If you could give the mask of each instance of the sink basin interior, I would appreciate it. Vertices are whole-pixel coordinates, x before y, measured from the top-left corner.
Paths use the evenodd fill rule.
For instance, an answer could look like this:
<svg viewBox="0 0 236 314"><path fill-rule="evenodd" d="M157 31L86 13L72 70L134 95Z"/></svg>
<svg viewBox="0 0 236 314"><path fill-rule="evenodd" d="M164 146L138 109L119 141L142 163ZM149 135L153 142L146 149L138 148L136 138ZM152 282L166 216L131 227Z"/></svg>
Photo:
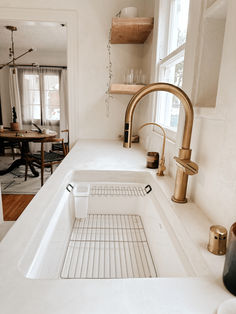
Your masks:
<svg viewBox="0 0 236 314"><path fill-rule="evenodd" d="M128 278L140 278L157 277L157 274L145 233L142 222L141 217L137 215L117 214L89 214L86 219L76 219L74 225L67 251L61 274L61 278L68 279L105 279Z"/></svg>
<svg viewBox="0 0 236 314"><path fill-rule="evenodd" d="M57 279L61 280L72 279L110 279L133 278L178 277L195 276L194 272L189 262L177 240L174 230L165 217L165 210L158 201L158 191L152 182L151 176L146 173L139 173L115 172L83 171L68 177L68 183L74 185L80 182L88 183L90 187L90 193L88 199L88 216L83 219L75 219L73 194L65 188L51 217L44 232L39 228L35 232L30 240L30 244L25 251L19 264L19 268L23 272L25 277L33 279ZM144 190L147 183L154 189L148 194L149 189Z"/></svg>

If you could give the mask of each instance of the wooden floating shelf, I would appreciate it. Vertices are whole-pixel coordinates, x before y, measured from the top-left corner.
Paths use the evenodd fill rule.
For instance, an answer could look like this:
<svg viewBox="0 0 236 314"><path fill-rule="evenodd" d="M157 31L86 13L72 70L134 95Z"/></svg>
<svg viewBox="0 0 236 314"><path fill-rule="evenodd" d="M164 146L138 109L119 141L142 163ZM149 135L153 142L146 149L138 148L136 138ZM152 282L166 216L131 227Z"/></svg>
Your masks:
<svg viewBox="0 0 236 314"><path fill-rule="evenodd" d="M141 44L145 42L151 32L153 28L154 22L154 18L138 17L136 18L113 18L112 21L111 36L110 43L113 44Z"/></svg>
<svg viewBox="0 0 236 314"><path fill-rule="evenodd" d="M138 85L120 84L112 84L110 88L110 94L121 94L134 95L136 93L146 85Z"/></svg>

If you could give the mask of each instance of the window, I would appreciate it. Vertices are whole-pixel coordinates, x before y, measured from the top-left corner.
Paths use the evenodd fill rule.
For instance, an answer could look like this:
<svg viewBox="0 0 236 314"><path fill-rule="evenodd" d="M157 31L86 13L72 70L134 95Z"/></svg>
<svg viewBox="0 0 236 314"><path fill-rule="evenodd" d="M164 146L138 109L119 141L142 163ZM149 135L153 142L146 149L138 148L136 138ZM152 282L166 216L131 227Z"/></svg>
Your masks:
<svg viewBox="0 0 236 314"><path fill-rule="evenodd" d="M22 120L24 124L31 124L32 122L43 125L59 125L60 117L60 98L59 94L60 76L60 70L54 69L18 69L21 92Z"/></svg>
<svg viewBox="0 0 236 314"><path fill-rule="evenodd" d="M185 45L188 22L189 0L161 0L165 1L165 5L162 5L160 11L160 19L162 19L160 26L160 31L166 30L165 35L161 43L158 44L159 54L159 61L157 65L158 81L163 82L167 82L181 87L183 80L184 59ZM177 130L179 116L180 102L176 97L169 93L164 92L160 92L157 97L156 116L156 122L160 124L169 131L169 136L174 137Z"/></svg>
<svg viewBox="0 0 236 314"><path fill-rule="evenodd" d="M186 39L188 22L189 0L171 0L170 7L169 33L168 44L168 53L172 52L173 51L185 43Z"/></svg>

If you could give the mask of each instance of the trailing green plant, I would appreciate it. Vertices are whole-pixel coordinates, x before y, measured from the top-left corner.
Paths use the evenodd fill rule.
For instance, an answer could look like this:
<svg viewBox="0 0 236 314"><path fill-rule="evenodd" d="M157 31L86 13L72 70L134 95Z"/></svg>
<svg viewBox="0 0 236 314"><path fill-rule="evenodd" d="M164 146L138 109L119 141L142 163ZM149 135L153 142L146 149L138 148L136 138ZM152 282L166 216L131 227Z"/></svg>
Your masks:
<svg viewBox="0 0 236 314"><path fill-rule="evenodd" d="M106 67L108 71L108 78L107 85L107 89L105 93L105 99L106 113L106 117L109 118L110 112L110 102L113 97L110 93L110 88L112 80L113 75L112 70L111 50L110 38L111 36L111 30L110 30L108 38L107 48L108 56L108 64Z"/></svg>
<svg viewBox="0 0 236 314"><path fill-rule="evenodd" d="M13 123L14 123L18 122L15 120L17 120L17 116L15 107L13 107L12 110Z"/></svg>

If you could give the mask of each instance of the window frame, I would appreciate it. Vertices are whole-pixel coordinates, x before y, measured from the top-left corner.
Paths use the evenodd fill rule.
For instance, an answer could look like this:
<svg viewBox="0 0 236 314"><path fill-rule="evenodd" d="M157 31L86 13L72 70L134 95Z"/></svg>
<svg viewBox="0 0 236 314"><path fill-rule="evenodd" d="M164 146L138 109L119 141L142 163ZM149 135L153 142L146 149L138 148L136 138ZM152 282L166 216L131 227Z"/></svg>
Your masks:
<svg viewBox="0 0 236 314"><path fill-rule="evenodd" d="M49 69L49 73L44 72L40 69L22 68L24 69L29 73L25 73L23 72L21 76L20 74L20 79L22 79L21 85L22 93L23 96L24 92L24 76L27 75L33 75L38 76L39 84L39 96L40 100L39 104L40 108L40 118L38 119L25 120L23 117L23 107L22 110L22 123L25 125L29 125L33 122L42 126L44 125L49 126L59 126L60 124L60 119L58 120L47 120L46 117L46 111L47 109L45 105L45 98L44 100L45 94L45 76L50 76L48 75L57 76L58 78L58 82L59 86L58 90L59 96L59 109L60 107L60 69L58 73L51 73L50 75L50 71ZM23 99L21 99L22 105L23 103Z"/></svg>
<svg viewBox="0 0 236 314"><path fill-rule="evenodd" d="M168 50L170 43L171 35L170 37L171 23L171 16L173 8L171 5L172 0L161 0L162 4L158 7L160 8L159 13L159 24L157 45L156 47L157 51L156 66L155 75L156 81L163 82L162 76L163 78L164 67L170 66L170 64L174 64L175 61L181 58L185 59L185 54L186 42L178 47L174 50L169 53ZM161 124L158 118L158 115L160 111L160 106L158 106L158 99L160 99L160 94L156 93L154 96L154 102L153 119L155 123L162 125L165 130L167 138L173 142L176 142L178 127L180 119L180 111L179 114L178 123L176 131L166 126ZM161 135L159 128L154 126L152 131ZM188 32L189 20L188 18L188 23L186 37L187 41ZM188 16L189 16L191 0L189 0L189 5ZM163 37L163 29L165 32ZM184 76L184 70L183 73ZM181 105L180 108L181 111Z"/></svg>
<svg viewBox="0 0 236 314"><path fill-rule="evenodd" d="M23 87L27 78L24 77L27 76L38 76L38 83L39 89L31 89L33 88L28 89L29 94L29 96L31 92L38 92L39 94L39 100L41 99L40 84L40 78L39 73L29 73L25 74L22 74L22 82L20 82L22 87L22 91L21 96L22 94L21 101L21 107L22 117L22 121L24 125L29 125L33 122L24 120L23 108L22 104L25 96L24 92ZM41 102L40 100L38 104L28 103L27 102L27 106L32 107L32 108L35 106L39 106L40 115L41 117ZM34 122L38 124L41 124L41 119L34 119ZM29 110L31 110L30 108Z"/></svg>

